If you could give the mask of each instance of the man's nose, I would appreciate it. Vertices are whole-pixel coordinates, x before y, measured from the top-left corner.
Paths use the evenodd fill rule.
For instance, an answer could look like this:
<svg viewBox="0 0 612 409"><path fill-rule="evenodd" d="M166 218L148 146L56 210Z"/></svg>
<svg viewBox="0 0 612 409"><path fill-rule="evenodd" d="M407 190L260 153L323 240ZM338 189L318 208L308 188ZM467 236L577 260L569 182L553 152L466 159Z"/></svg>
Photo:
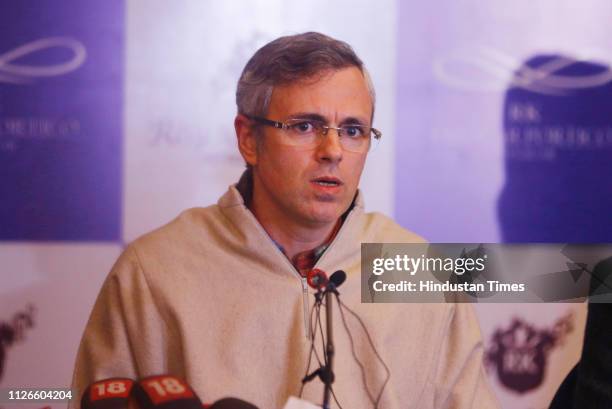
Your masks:
<svg viewBox="0 0 612 409"><path fill-rule="evenodd" d="M320 144L317 149L317 158L321 161L338 162L342 160L343 153L344 151L340 141L340 137L337 129L332 128L328 130L321 135L322 140Z"/></svg>

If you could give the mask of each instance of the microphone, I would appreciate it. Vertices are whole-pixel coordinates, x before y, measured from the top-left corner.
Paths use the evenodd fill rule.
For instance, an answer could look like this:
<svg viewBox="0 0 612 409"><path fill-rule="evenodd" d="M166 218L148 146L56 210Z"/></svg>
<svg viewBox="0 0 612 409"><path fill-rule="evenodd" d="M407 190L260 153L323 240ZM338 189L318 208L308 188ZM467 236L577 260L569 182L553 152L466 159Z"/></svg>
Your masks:
<svg viewBox="0 0 612 409"><path fill-rule="evenodd" d="M323 270L317 269L313 269L308 272L307 277L307 281L310 287L314 289L319 291L324 289L328 284L329 280L326 274Z"/></svg>
<svg viewBox="0 0 612 409"><path fill-rule="evenodd" d="M81 409L128 409L131 395L134 383L134 381L128 378L108 378L103 380L97 381L89 385L85 390L81 399Z"/></svg>
<svg viewBox="0 0 612 409"><path fill-rule="evenodd" d="M342 270L338 270L332 274L329 279L329 283L327 286L327 290L330 291L335 292L333 293L338 294L339 293L335 290L342 284L343 284L347 277L347 274Z"/></svg>
<svg viewBox="0 0 612 409"><path fill-rule="evenodd" d="M258 409L256 406L240 399L234 398L223 398L212 405L207 409Z"/></svg>
<svg viewBox="0 0 612 409"><path fill-rule="evenodd" d="M203 404L199 398L188 384L181 379L171 375L158 375L144 378L135 384L133 394L141 409L203 409Z"/></svg>

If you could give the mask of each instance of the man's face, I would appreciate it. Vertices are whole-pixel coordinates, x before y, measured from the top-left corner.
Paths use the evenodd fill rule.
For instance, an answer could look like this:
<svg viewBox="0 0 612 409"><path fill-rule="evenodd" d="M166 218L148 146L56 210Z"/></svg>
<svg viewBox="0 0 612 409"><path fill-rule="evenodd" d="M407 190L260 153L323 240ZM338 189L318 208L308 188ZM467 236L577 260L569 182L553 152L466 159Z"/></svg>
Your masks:
<svg viewBox="0 0 612 409"><path fill-rule="evenodd" d="M322 225L334 222L347 210L356 192L365 161L367 152L359 153L343 150L336 130L329 130L318 147L307 149L281 143L282 132L287 131L266 126L262 128L263 134L257 150L257 159L254 168L254 176L257 190L254 197L255 206L266 206L282 219L288 219L304 225ZM360 123L369 126L372 114L372 101L364 76L358 68L351 67L335 71L331 71L320 77L284 86L274 87L267 118L284 123L289 119L318 116L331 126ZM336 182L332 187L329 182Z"/></svg>

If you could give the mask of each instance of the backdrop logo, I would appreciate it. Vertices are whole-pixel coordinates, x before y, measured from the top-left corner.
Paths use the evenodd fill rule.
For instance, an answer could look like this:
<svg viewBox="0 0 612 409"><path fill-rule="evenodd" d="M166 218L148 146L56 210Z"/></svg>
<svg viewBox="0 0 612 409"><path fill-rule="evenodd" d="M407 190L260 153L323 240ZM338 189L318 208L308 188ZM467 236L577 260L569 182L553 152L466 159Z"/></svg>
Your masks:
<svg viewBox="0 0 612 409"><path fill-rule="evenodd" d="M188 112L179 112L170 110L162 117L158 114L148 120L149 131L144 134L147 146L157 150L163 150L165 155L168 150L179 150L203 157L207 160L236 161L243 161L234 144L235 137L233 128L227 125L233 122L235 114L235 91L236 80L240 75L246 61L259 48L272 39L269 34L256 30L251 30L241 39L226 39L226 48L231 50L226 57L216 56L219 60L214 61L215 68L207 81L202 84L205 88L203 92L207 106L208 121L204 122L200 120L184 120L190 117ZM191 117L198 118L200 114L199 106Z"/></svg>
<svg viewBox="0 0 612 409"><path fill-rule="evenodd" d="M25 331L34 327L34 317L35 309L33 305L28 305L25 311L19 312L15 314L10 322L0 322L0 380L1 382L4 372L4 367L7 357L8 348L17 343L22 342L25 338Z"/></svg>
<svg viewBox="0 0 612 409"><path fill-rule="evenodd" d="M580 57L574 58L559 56L538 67L521 66L521 60L517 58L493 48L484 46L466 50L453 52L446 56L438 58L433 64L433 71L438 80L447 86L468 91L502 91L509 87L519 87L539 94L552 95L566 95L576 90L598 87L612 81L612 72L609 68L602 72L590 73L583 73L579 75L566 75L559 72L578 61L588 61L598 59L592 57L599 54L586 54ZM521 68L516 72L517 66Z"/></svg>
<svg viewBox="0 0 612 409"><path fill-rule="evenodd" d="M510 390L523 394L539 387L543 382L547 364L548 355L552 349L562 343L566 335L573 330L573 317L571 313L559 319L554 325L552 329L539 329L520 318L514 318L508 329L497 329L492 337L490 345L485 354L485 361L488 367L495 369L500 383Z"/></svg>
<svg viewBox="0 0 612 409"><path fill-rule="evenodd" d="M64 75L76 70L84 63L87 57L87 52L85 46L80 42L74 39L66 37L49 37L27 43L5 53L0 56L0 82L19 84L33 83L38 78L52 77ZM30 55L51 49L63 49L67 49L72 54L68 60L56 64L52 64L44 66L19 64L16 61Z"/></svg>

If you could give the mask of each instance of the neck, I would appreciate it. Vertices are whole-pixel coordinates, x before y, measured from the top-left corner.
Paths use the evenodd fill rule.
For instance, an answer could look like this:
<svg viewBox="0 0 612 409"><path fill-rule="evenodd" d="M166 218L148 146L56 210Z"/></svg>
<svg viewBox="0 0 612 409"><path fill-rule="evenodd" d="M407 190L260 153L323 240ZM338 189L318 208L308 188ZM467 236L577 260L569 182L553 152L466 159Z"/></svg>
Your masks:
<svg viewBox="0 0 612 409"><path fill-rule="evenodd" d="M302 222L291 217L281 210L273 203L269 203L258 196L258 188L254 185L252 201L250 203L250 209L271 238L282 247L288 258L291 259L300 252L310 250L326 242L334 230L339 219L331 222L316 224Z"/></svg>

